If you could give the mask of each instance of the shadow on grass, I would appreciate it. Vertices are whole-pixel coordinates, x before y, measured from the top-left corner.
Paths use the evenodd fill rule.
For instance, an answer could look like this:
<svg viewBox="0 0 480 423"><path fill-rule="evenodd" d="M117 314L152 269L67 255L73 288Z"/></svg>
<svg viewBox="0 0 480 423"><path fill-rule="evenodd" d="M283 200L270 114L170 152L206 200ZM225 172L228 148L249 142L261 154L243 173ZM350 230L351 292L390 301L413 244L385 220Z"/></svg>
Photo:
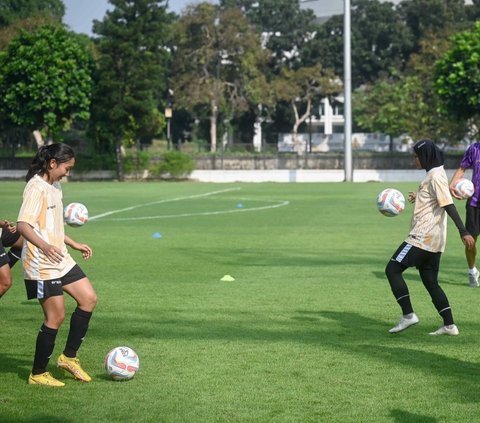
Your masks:
<svg viewBox="0 0 480 423"><path fill-rule="evenodd" d="M408 333L408 339L402 334L392 335L387 332L388 326L383 322L351 312L297 310L290 318L283 316L266 318L260 313L238 313L228 309L214 310L182 310L177 309L155 313L145 310L142 317L104 315L100 318L102 327L109 328L108 332L96 333L105 343L107 338L116 339L130 339L132 343L139 343L146 338L155 339L193 341L201 340L283 342L300 343L313 345L320 344L325 348L330 348L385 363L410 369L439 377L443 385L463 402L478 402L480 397L480 386L478 382L480 375L480 367L478 363L465 361L442 354L443 349L448 347L449 343L463 340L450 337L428 337L425 330L421 335L414 331ZM426 342L434 343L439 353L422 350ZM153 319L146 316L157 315Z"/></svg>
<svg viewBox="0 0 480 423"><path fill-rule="evenodd" d="M430 416L420 415L401 410L393 409L390 414L393 418L395 423L436 423L438 420Z"/></svg>

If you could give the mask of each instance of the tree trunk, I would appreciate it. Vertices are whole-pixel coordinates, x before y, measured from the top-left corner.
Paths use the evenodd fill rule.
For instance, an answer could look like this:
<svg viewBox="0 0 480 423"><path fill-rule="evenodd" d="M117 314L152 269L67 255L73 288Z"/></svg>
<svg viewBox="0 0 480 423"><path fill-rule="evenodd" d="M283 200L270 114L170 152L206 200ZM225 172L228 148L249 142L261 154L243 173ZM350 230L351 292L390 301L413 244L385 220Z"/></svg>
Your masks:
<svg viewBox="0 0 480 423"><path fill-rule="evenodd" d="M45 145L45 142L39 130L34 130L33 133L33 135L37 145L37 149L38 149L44 145Z"/></svg>
<svg viewBox="0 0 480 423"><path fill-rule="evenodd" d="M211 148L211 152L216 152L217 148L217 125L218 113L218 109L217 105L215 101L211 101L212 108L210 120L210 132Z"/></svg>

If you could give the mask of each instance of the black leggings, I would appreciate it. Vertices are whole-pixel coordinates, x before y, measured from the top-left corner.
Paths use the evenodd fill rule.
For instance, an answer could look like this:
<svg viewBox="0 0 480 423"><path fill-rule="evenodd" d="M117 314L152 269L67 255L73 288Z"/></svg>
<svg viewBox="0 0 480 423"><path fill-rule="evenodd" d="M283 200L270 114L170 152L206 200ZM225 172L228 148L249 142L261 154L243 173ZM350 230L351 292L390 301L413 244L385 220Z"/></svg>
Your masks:
<svg viewBox="0 0 480 423"><path fill-rule="evenodd" d="M428 292L435 307L444 320L445 325L453 324L453 319L448 299L445 293L438 283L438 267L427 264L424 267L418 266L419 273L424 286ZM404 315L408 314L413 312L413 308L411 303L409 291L406 283L403 277L403 273L409 266L398 261L393 258L388 263L385 270L392 292L400 306ZM423 250L415 249L408 253L409 256L406 261L409 265L408 259L412 260L424 253Z"/></svg>

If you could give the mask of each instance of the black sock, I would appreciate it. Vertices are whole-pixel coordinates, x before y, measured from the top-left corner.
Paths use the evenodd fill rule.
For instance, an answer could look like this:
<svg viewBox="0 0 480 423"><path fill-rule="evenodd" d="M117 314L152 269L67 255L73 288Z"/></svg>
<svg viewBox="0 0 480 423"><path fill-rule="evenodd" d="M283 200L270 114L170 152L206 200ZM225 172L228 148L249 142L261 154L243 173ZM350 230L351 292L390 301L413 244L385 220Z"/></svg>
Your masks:
<svg viewBox="0 0 480 423"><path fill-rule="evenodd" d="M10 261L9 262L9 267L12 268L21 257L22 248L16 247L12 247L9 251L7 255L8 255Z"/></svg>
<svg viewBox="0 0 480 423"><path fill-rule="evenodd" d="M76 357L77 352L80 347L83 340L87 332L92 312L87 312L82 310L77 307L72 314L70 321L70 328L65 348L63 354L67 357L71 358Z"/></svg>
<svg viewBox="0 0 480 423"><path fill-rule="evenodd" d="M40 374L45 372L50 358L52 354L55 345L55 341L58 330L49 328L43 324L41 327L37 337L35 354L33 366L32 370L32 374L35 375Z"/></svg>

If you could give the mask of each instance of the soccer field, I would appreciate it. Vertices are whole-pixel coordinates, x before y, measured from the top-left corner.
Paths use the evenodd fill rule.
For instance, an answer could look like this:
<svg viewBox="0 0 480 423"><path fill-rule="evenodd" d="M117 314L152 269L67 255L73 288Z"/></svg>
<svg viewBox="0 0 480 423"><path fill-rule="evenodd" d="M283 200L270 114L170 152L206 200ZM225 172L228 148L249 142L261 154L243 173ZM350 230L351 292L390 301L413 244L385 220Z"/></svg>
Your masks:
<svg viewBox="0 0 480 423"><path fill-rule="evenodd" d="M419 324L395 336L387 332L401 316L384 274L385 263L407 234L412 208L409 203L401 216L389 219L376 211L376 195L389 185L406 193L417 188L415 183L315 184L245 184L72 182L63 184L64 204L75 201L87 204L91 219L83 228L66 228L71 238L91 245L95 254L85 262L77 251L71 252L95 286L99 299L84 343L79 353L83 366L95 378L89 385L78 382L54 367L56 358L62 351L74 302L67 298L67 318L58 335L49 370L67 385L63 388L29 386L26 382L32 363L35 340L43 317L36 301L26 301L20 264L14 268L14 286L0 301L0 422L9 422L363 422L477 422L480 414L480 335L479 290L469 288L463 247L453 222L449 222L447 249L442 258L440 282L449 297L460 333L458 337L432 337L427 334L442 324L414 268L405 272ZM140 356L140 371L130 382L109 381L103 369L103 357L113 346L130 345ZM0 218L16 219L25 183L2 181ZM464 216L464 203L456 202L460 215ZM231 275L236 281L220 281L224 275Z"/></svg>

